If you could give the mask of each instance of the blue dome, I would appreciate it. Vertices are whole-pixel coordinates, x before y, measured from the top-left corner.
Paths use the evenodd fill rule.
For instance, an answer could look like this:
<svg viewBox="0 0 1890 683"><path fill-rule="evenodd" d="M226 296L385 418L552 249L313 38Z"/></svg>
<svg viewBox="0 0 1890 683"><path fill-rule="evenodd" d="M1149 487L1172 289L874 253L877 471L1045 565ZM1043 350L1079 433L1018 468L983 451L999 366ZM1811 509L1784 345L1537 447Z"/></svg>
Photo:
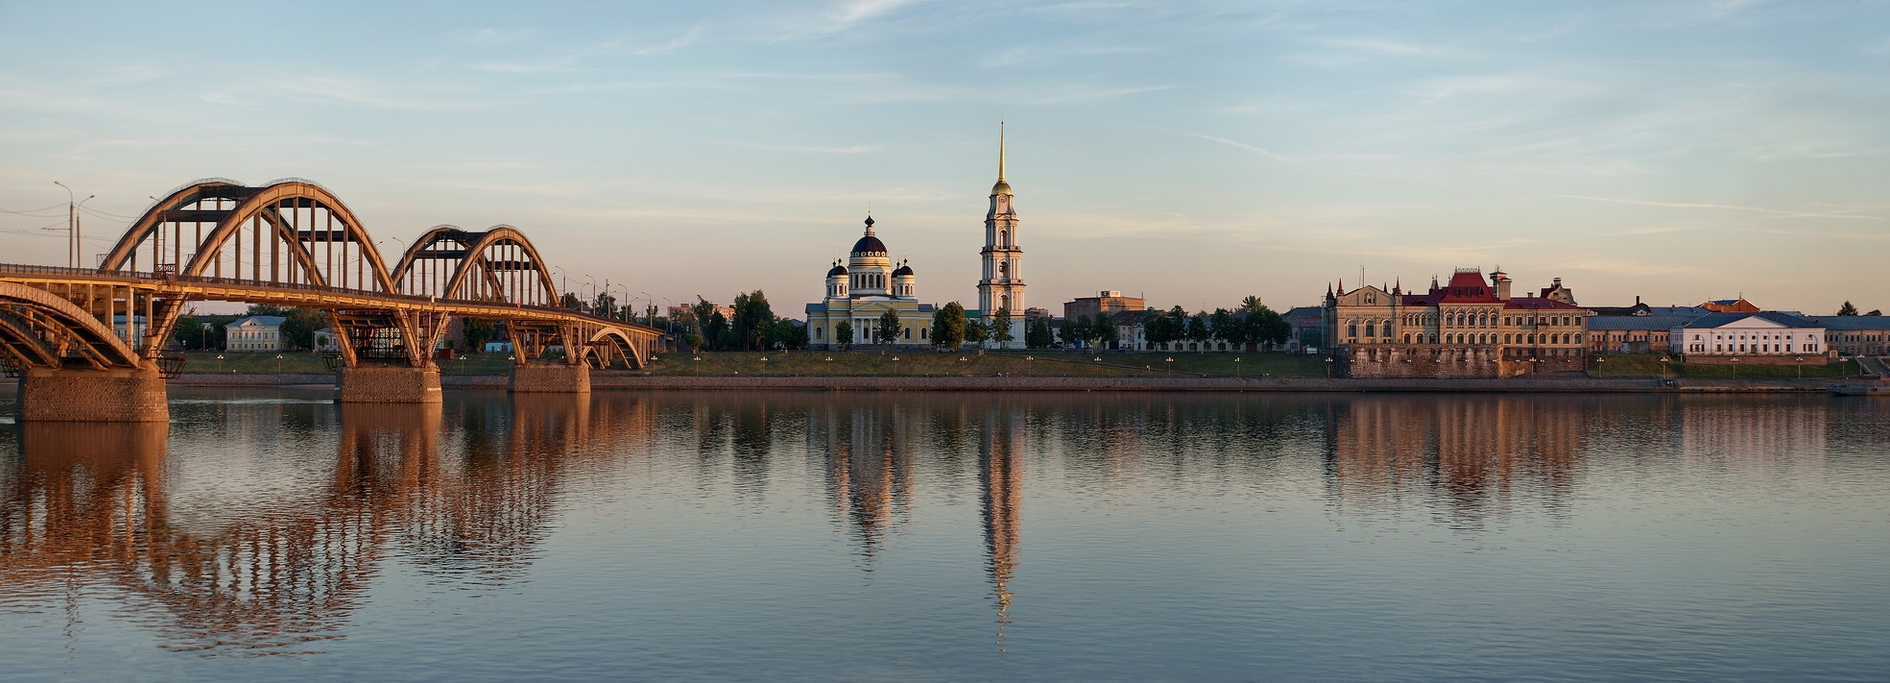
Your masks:
<svg viewBox="0 0 1890 683"><path fill-rule="evenodd" d="M909 266L903 265L890 274L894 277L900 277L905 276L907 277L915 275L913 271Z"/></svg>
<svg viewBox="0 0 1890 683"><path fill-rule="evenodd" d="M872 254L884 255L890 252L883 243L873 235L865 235L856 242L851 251L853 255Z"/></svg>

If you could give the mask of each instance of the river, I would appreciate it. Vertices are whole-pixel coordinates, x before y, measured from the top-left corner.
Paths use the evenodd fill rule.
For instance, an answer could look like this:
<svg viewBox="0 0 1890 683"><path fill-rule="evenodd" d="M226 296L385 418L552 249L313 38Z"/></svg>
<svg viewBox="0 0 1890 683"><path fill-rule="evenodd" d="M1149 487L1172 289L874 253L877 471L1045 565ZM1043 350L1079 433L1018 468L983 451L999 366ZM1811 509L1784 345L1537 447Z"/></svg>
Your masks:
<svg viewBox="0 0 1890 683"><path fill-rule="evenodd" d="M1890 399L1762 396L988 394L892 392L599 392L587 397L449 391L444 406L335 406L325 389L173 389L171 425L9 424L0 429L0 670L7 681L514 680L814 681L1883 680L1890 676Z"/></svg>

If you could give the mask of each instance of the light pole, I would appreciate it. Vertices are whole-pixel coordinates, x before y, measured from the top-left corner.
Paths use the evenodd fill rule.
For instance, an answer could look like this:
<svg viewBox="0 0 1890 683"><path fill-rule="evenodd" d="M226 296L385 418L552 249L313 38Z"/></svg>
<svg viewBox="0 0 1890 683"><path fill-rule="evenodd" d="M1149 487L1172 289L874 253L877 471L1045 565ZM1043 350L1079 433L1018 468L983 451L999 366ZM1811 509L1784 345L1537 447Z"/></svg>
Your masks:
<svg viewBox="0 0 1890 683"><path fill-rule="evenodd" d="M85 200L74 201L76 196L69 186L55 180L54 184L60 186L68 192L69 198L68 234L69 262L70 267L77 268L81 266L83 248L81 243L82 237L78 209L84 202L96 197L90 194Z"/></svg>
<svg viewBox="0 0 1890 683"><path fill-rule="evenodd" d="M565 273L562 266L554 266L554 270L560 277L560 284L559 289L560 294L569 293L568 282L568 274ZM556 302L559 307L562 307L562 302Z"/></svg>
<svg viewBox="0 0 1890 683"><path fill-rule="evenodd" d="M1241 358L1237 356L1234 360L1236 371L1236 375L1237 379L1241 379Z"/></svg>
<svg viewBox="0 0 1890 683"><path fill-rule="evenodd" d="M1027 373L1034 375L1034 355L1027 355L1026 359L1027 363Z"/></svg>
<svg viewBox="0 0 1890 683"><path fill-rule="evenodd" d="M583 305L586 311L594 313L595 309L594 303L596 283L594 278L586 273L587 285L587 292L586 299L580 303Z"/></svg>
<svg viewBox="0 0 1890 683"><path fill-rule="evenodd" d="M1326 373L1329 380L1333 375L1333 367L1334 359L1329 356L1324 359L1324 363L1326 364Z"/></svg>
<svg viewBox="0 0 1890 683"><path fill-rule="evenodd" d="M1669 378L1669 364L1672 360L1667 356L1663 355L1659 360L1661 364L1662 374L1663 379Z"/></svg>
<svg viewBox="0 0 1890 683"><path fill-rule="evenodd" d="M1802 380L1803 357L1795 357L1794 359L1797 372L1797 378Z"/></svg>
<svg viewBox="0 0 1890 683"><path fill-rule="evenodd" d="M1737 369L1739 361L1738 357L1733 357L1730 359L1732 370L1732 378L1735 379L1737 378Z"/></svg>

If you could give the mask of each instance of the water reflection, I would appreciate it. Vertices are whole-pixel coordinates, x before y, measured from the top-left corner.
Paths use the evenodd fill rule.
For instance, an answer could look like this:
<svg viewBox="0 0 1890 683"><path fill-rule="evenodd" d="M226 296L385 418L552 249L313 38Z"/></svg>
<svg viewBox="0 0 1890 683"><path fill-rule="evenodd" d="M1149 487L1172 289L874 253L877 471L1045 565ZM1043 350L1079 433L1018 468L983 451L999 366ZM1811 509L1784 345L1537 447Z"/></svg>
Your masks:
<svg viewBox="0 0 1890 683"><path fill-rule="evenodd" d="M416 571L432 589L481 590L518 584L541 562L577 481L597 481L586 492L639 489L661 479L663 462L697 481L696 497L725 482L736 507L757 507L798 485L818 502L817 532L850 549L865 572L881 571L902 535L946 501L976 502L982 547L960 546L960 558L983 558L981 609L993 609L998 647L1006 649L1023 563L1022 529L1028 459L1033 485L1054 492L1048 510L1074 499L1105 506L1115 496L1283 497L1300 480L1336 518L1417 512L1455 530L1475 530L1517 514L1571 515L1599 472L1661 477L1696 472L1759 479L1852 462L1834 452L1880 457L1885 403L1790 399L1537 396L1239 397L731 394L599 393L592 396L486 395L455 398L443 406L377 406L214 400L177 404L178 426L29 424L16 427L18 457L0 460L0 607L66 614L76 624L88 596L113 601L172 649L219 655L317 652L322 640L341 637L384 571Z"/></svg>

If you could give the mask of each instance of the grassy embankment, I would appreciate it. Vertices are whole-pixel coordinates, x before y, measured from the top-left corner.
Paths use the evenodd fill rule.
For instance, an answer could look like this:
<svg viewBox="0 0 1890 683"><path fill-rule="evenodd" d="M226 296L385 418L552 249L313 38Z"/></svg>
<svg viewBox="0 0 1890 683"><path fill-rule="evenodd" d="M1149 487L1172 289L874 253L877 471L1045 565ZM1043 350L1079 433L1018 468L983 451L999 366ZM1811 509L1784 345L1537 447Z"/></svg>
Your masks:
<svg viewBox="0 0 1890 683"><path fill-rule="evenodd" d="M784 376L989 376L999 373L1017 376L1074 377L1117 376L1183 376L1300 378L1325 376L1323 358L1292 354L1160 353L1106 353L1098 355L1052 351L1023 353L947 354L929 352L907 353L841 353L794 351L785 353L707 352L694 356L685 352L660 354L647 370L652 374L686 376L765 375ZM282 353L188 352L185 373L259 374L278 373L330 373L321 354L303 351ZM472 354L440 363L445 374L504 375L509 364L504 354Z"/></svg>
<svg viewBox="0 0 1890 683"><path fill-rule="evenodd" d="M1604 354L1589 357L1588 368L1590 374L1599 377L1731 378L1750 379L1828 378L1855 377L1860 374L1856 362L1848 360L1821 366L1815 365L1798 366L1776 365L1689 364L1677 362L1661 363L1662 354Z"/></svg>

